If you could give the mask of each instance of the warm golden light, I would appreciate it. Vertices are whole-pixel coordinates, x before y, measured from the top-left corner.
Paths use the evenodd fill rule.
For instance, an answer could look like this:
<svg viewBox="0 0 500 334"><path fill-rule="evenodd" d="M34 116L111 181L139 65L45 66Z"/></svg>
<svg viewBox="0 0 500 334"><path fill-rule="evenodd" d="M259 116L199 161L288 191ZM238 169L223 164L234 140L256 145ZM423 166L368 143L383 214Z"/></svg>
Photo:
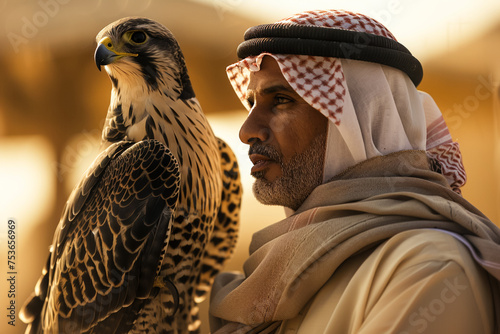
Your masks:
<svg viewBox="0 0 500 334"><path fill-rule="evenodd" d="M53 209L55 193L55 189L56 160L50 143L42 137L36 136L28 137L11 137L3 138L0 142L0 213L3 221L13 218L25 226L32 226L44 221Z"/></svg>

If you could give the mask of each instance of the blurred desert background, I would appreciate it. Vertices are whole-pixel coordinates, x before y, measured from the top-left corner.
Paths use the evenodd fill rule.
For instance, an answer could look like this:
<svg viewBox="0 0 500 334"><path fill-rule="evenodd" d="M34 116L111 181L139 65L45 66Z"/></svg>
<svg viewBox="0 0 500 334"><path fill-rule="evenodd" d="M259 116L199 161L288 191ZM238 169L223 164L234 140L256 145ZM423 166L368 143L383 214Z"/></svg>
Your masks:
<svg viewBox="0 0 500 334"><path fill-rule="evenodd" d="M111 85L105 71L99 73L93 60L96 33L109 23L124 16L145 16L161 22L173 32L183 50L194 88L216 134L227 141L238 155L244 188L244 194L239 243L227 270L241 270L253 232L284 217L283 208L262 206L253 199L247 147L239 142L238 131L246 113L234 94L226 77L224 68L237 60L235 50L247 28L256 24L269 23L303 10L336 8L357 11L371 16L383 23L424 65L424 78L419 88L431 94L441 109L455 141L459 141L468 177L462 195L500 225L500 109L499 104L500 68L500 2L496 0L423 0L419 1L395 0L347 1L295 0L275 1L253 0L84 0L0 0L0 333L23 333L26 326L16 317L19 309L34 287L47 256L53 233L67 197L81 175L95 157L99 149L100 135L109 100ZM16 314L15 326L8 325L10 304L7 259L8 223L10 219L16 223L15 296ZM206 302L200 307L205 320L208 308ZM207 321L202 325L202 333L209 333Z"/></svg>

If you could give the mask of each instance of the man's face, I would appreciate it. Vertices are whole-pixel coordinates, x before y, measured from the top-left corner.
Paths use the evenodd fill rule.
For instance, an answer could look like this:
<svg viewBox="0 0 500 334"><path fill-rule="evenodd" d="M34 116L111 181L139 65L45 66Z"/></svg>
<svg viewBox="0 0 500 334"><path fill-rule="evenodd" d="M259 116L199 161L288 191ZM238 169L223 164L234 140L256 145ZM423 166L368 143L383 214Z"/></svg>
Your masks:
<svg viewBox="0 0 500 334"><path fill-rule="evenodd" d="M254 186L254 193L258 200L265 204L282 205L296 210L315 187L322 183L322 177L327 127L328 122L326 117L303 100L292 88L283 76L276 61L272 57L264 56L259 72L251 72L246 97L251 106L250 114L240 130L240 138L242 142L250 145L249 156L254 165L251 172L256 179Z"/></svg>

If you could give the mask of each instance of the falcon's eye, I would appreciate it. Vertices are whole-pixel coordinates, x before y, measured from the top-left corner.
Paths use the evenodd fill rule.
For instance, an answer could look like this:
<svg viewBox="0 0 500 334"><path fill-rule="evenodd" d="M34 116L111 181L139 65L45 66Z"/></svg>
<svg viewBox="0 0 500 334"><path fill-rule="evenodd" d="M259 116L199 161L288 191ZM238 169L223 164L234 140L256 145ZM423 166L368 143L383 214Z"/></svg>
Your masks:
<svg viewBox="0 0 500 334"><path fill-rule="evenodd" d="M142 31L132 31L127 35L129 35L128 38L133 44L142 44L146 42L148 36Z"/></svg>

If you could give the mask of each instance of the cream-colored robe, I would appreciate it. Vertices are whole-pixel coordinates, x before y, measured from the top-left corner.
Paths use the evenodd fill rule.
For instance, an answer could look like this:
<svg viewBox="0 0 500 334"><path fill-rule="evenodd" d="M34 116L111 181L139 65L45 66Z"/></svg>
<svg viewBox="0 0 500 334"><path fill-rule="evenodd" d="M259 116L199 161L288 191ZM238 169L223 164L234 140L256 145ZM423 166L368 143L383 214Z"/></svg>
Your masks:
<svg viewBox="0 0 500 334"><path fill-rule="evenodd" d="M340 333L344 334L419 333L438 334L451 333L455 334L486 333L493 333L493 309L491 293L486 272L474 262L464 245L453 237L440 231L428 229L406 231L396 235L375 249L352 257L343 263L329 280L295 318L284 321L277 333L284 334Z"/></svg>
<svg viewBox="0 0 500 334"><path fill-rule="evenodd" d="M252 240L249 259L244 263L244 275L225 273L216 278L211 298L212 330L216 333L416 333L470 332L468 326L474 327L473 333L498 333L500 261L500 230L464 199L450 190L442 175L430 171L424 151L406 151L370 159L347 170L332 181L317 188L295 214L256 233Z"/></svg>

